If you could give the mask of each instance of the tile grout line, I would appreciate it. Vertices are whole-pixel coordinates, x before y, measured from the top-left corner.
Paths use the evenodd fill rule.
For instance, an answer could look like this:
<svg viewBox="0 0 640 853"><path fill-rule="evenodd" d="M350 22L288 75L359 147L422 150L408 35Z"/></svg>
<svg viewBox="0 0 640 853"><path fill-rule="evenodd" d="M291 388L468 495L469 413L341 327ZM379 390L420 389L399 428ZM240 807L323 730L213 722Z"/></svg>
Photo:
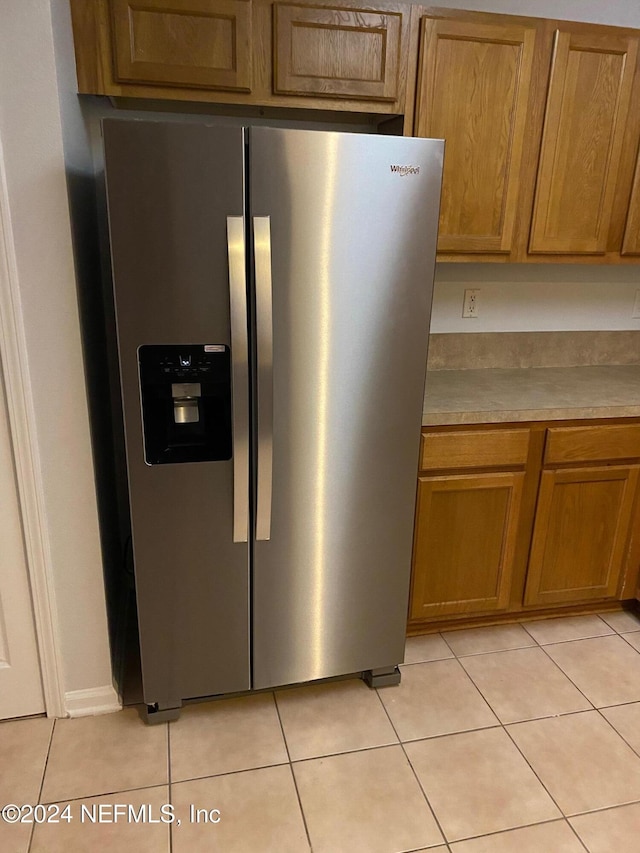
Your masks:
<svg viewBox="0 0 640 853"><path fill-rule="evenodd" d="M604 806L589 810L575 813L570 815L567 819L585 816L627 807L627 806L640 805L640 799L614 805Z"/></svg>
<svg viewBox="0 0 640 853"><path fill-rule="evenodd" d="M598 710L553 659L548 656L552 663L558 668L560 672L583 697L590 707L554 713L547 713L542 715L511 720L504 722L499 719L496 712L459 659L455 659L461 666L465 674L471 681L475 689L497 719L491 724L459 729L425 736L406 738L403 742L407 743L428 740L433 740L455 734L461 734L523 723L532 722L571 716L592 711ZM402 667L442 662L453 658L430 661L417 662L413 664L402 664ZM624 703L619 703L609 706L603 706L603 708L616 707L634 704L640 704L640 700L632 700ZM538 647L531 646L518 649L511 649L502 651L521 651L527 649L534 649ZM482 656L490 653L483 653L479 655L468 655L464 658ZM375 747L365 747L364 750Z"/></svg>
<svg viewBox="0 0 640 853"><path fill-rule="evenodd" d="M576 831L569 821L567 816L542 780L516 742L507 728L503 726L505 732L514 746L551 800L560 813L562 819L569 827L582 846L587 850L588 849L582 840L578 835Z"/></svg>
<svg viewBox="0 0 640 853"><path fill-rule="evenodd" d="M162 787L167 788L166 782L153 784L137 787L104 791L92 794L87 794L64 799L47 801L42 805L50 805L62 803L73 803L82 800L96 799L102 797L107 797L122 793L130 793L140 791L149 790Z"/></svg>
<svg viewBox="0 0 640 853"><path fill-rule="evenodd" d="M640 759L640 751L632 746L628 741L616 728L607 718L602 712L601 708L595 708L596 711L607 724L623 741L632 751ZM621 706L606 706L610 708Z"/></svg>
<svg viewBox="0 0 640 853"><path fill-rule="evenodd" d="M548 646L555 645L560 645L560 643L550 643L540 647L545 653L547 657L571 683L592 707L592 710L599 711L599 708L589 698L585 693L575 682L572 678L553 658L547 650ZM594 637L586 637L574 640L564 642L580 642L581 640L604 639L612 636L616 636L622 638L615 630L613 634L601 635ZM633 704L640 700L636 699L627 702L615 703L611 705L606 705L601 707L607 708ZM573 713L583 713L586 711L581 711Z"/></svg>
<svg viewBox="0 0 640 853"><path fill-rule="evenodd" d="M457 839L447 843L452 844L457 844L484 839L489 839L512 832L516 831L560 822L564 823L568 823L568 819L564 815L532 823L524 824L478 835L465 836L464 838ZM418 848L419 852L425 848Z"/></svg>
<svg viewBox="0 0 640 853"><path fill-rule="evenodd" d="M498 725L502 726L503 725L497 714L492 707L460 661L456 656L456 662L460 668L461 671L471 684L481 699L495 718ZM483 728L492 728L493 726L480 727Z"/></svg>
<svg viewBox="0 0 640 853"><path fill-rule="evenodd" d="M454 657L456 656L454 651L453 649L446 639L443 633L442 632L438 632L438 636L440 636L443 641ZM406 646L406 641L405 644Z"/></svg>
<svg viewBox="0 0 640 853"><path fill-rule="evenodd" d="M551 714L540 717L534 717L523 720L516 720L505 724L500 721L500 725L511 725L526 722L533 722L539 720L568 716L588 712L592 710L600 712L601 709L595 705L573 680L551 656L547 651L547 647L551 645L556 645L565 644L569 642L578 642L582 640L606 638L612 636L619 636L624 639L615 629L612 629L613 634L599 635L592 637L584 637L571 640L562 641L558 643L548 643L543 645L533 638L537 646L544 652L546 656L559 671L583 697L591 707L587 709L583 709L556 714ZM493 653L522 650L522 648L535 648L534 645L529 647L522 647L519 649L510 649L496 650L493 652L484 652L473 655L463 655L464 658ZM640 700L631 700L627 702L615 703L609 706L602 706L602 708L608 708L634 704L638 703ZM477 688L485 701L491 708L494 714L496 713L482 692ZM621 738L622 736L602 714L605 720ZM611 628L608 624L601 619L606 626ZM599 618L599 614L592 614ZM524 623L517 623L523 627ZM640 651L631 646L635 651ZM640 755L634 748L634 752ZM632 631L626 633L636 633ZM460 660L456 654L456 659ZM467 673L470 678L472 677ZM462 664L464 670L464 665Z"/></svg>
<svg viewBox="0 0 640 853"><path fill-rule="evenodd" d="M580 615L576 616L559 616L544 620L532 620L528 623L524 622L517 622L541 648L545 645L551 645L572 642L576 642L582 639L595 639L603 637L616 635L618 632L602 619L599 613L591 613L589 614L582 614L586 616L595 616L609 632L602 634L591 635L563 640L557 640L546 643L543 643L537 640L526 627L527 624L532 624L536 621L542 621L547 623L551 623L557 619L580 618Z"/></svg>
<svg viewBox="0 0 640 853"><path fill-rule="evenodd" d="M440 822L431 804L409 757L406 752L404 745L399 735L379 692L378 688L374 688L378 699L397 739L407 762L423 796L429 810L432 815L438 829L448 849L448 839L444 832Z"/></svg>
<svg viewBox="0 0 640 853"><path fill-rule="evenodd" d="M556 716L567 716L572 713L583 713L592 710L596 710L596 706L583 691L578 686L573 680L552 657L548 652L545 647L540 646L541 651L542 650L546 657L556 668L570 683L578 692L590 706L590 708L576 711L563 715L553 715Z"/></svg>
<svg viewBox="0 0 640 853"><path fill-rule="evenodd" d="M604 721L623 741L632 751L636 755L640 758L640 751L635 749L627 740L606 717L602 712L602 708L611 708L620 707L628 705L637 704L638 700L599 707L594 704L578 686L573 680L547 652L543 649L549 658L577 690L583 695L587 702L592 705L592 708ZM583 711L578 713L587 713L590 711ZM617 806L610 806L606 808L612 808ZM616 636L619 636L616 631Z"/></svg>
<svg viewBox="0 0 640 853"><path fill-rule="evenodd" d="M172 786L184 783L199 781L206 779L211 779L251 772L255 770L269 769L271 768L285 766L290 763L297 763L293 762L283 761L271 764L261 764L256 766L244 767L239 769L220 772L214 772L209 774L177 779L172 782ZM161 785L148 786L151 787L158 787ZM138 790L136 789L128 789L131 790Z"/></svg>
<svg viewBox="0 0 640 853"><path fill-rule="evenodd" d="M453 630L446 633L461 633L464 631L473 631L479 629L489 629L505 627L521 627L525 632L528 639L532 641L533 645L521 646L517 646L513 648L505 649L492 649L485 651L477 652L473 652L466 654L458 654L448 642L442 633L442 637L450 648L456 658L491 653L498 651L508 651L523 648L530 648L540 645L536 639L530 632L526 630L524 623L517 621L512 623L508 622L502 623L496 625L480 626L473 627L457 631Z"/></svg>
<svg viewBox="0 0 640 853"><path fill-rule="evenodd" d="M563 818L583 847L587 849L585 845L561 808L551 793L511 735L507 728L507 724L500 722L501 726L538 780L553 802L558 809ZM546 647L533 638L540 649L544 652L546 656L568 680L583 697L587 703L591 706L591 710L595 711L599 713L599 711L591 701L569 676L551 656L547 651ZM600 637L619 636L615 629L613 634L599 635L595 637L580 638L576 640L569 640L564 642L578 642L582 639L599 639ZM569 716L581 713L590 713L589 709L538 719L554 719L561 716ZM612 729L621 737L622 737L607 719L601 715ZM537 720L528 720L520 721L521 723L532 722ZM616 807L623 804L617 804L617 806L610 806L606 808ZM556 645L554 642L546 645ZM511 723L510 725L515 725L519 723ZM490 708L490 703L485 699ZM601 620L608 627L607 623ZM601 617L596 614L597 618ZM481 695L485 698L479 690Z"/></svg>
<svg viewBox="0 0 640 853"><path fill-rule="evenodd" d="M518 621L517 623L536 644L536 645L540 646L540 643L526 627L525 623ZM535 621L537 620L533 620L531 621Z"/></svg>
<svg viewBox="0 0 640 853"><path fill-rule="evenodd" d="M499 727L503 728L525 762L559 811L562 819L568 824L582 847L586 847L569 821L568 817L562 811L548 789L517 745L506 727L521 723L586 713L596 710L608 725L632 751L636 755L640 756L640 752L633 747L603 714L603 709L639 704L638 699L597 708L572 679L552 657L547 650L550 645L563 645L567 643L593 639L605 639L612 636L617 636L624 640L627 645L640 654L640 650L626 640L626 635L637 633L637 631L627 631L624 635L612 628L612 633L606 634L601 634L591 637L580 637L573 639L541 644L527 632L533 641L533 645L520 647L513 649L500 649L461 655L456 654L442 634L438 634L452 654L453 658L444 658L435 660L456 660L465 674L469 679L482 699L490 709L496 718L494 725L465 730L469 732L487 730ZM509 651L521 650L527 648L540 648L544 651L546 656L584 698L590 707L586 709L551 715L506 723L499 720L493 708L466 670L462 662L466 658ZM309 759L292 760L275 692L272 690L272 695L294 784L309 845L309 849L312 850L311 841L294 771L293 764L308 760L312 760L330 756L313 756ZM406 752L405 743L400 739L385 705L377 689L376 693L404 755L410 767L444 840L444 845L448 844L446 837L429 801L424 789ZM56 729L57 720L53 720L47 748L37 800L39 804L42 798L49 758ZM167 767L169 802L172 798L171 749L170 723L167 723ZM639 804L640 800L604 806L571 815L571 818L609 810L623 808L629 805ZM465 733L464 729L460 732L448 732L407 742L416 742ZM328 755L339 755L375 749L380 749L380 745L353 750L333 753ZM27 851L31 851L33 842L36 823L31 828L28 844ZM129 791L144 790L163 787L163 783L159 785L153 785L127 789ZM169 826L169 852L173 852L173 824ZM522 827L513 827L493 833L487 833L472 838L480 838L509 831ZM417 661L402 665L407 667L422 663L432 663L437 661L431 660ZM110 793L126 793L126 791L114 791L91 795L93 797L106 796ZM547 821L543 821L523 826L533 826L556 821L560 818L554 818ZM213 776L194 777L194 779L207 778L229 774L213 774ZM247 768L243 770L231 771L233 773L246 772L257 768ZM268 767L284 766L286 761L278 764L264 765ZM76 797L68 801L85 799L85 797ZM520 625L524 628L523 623L515 623ZM390 746L396 744L388 744L382 746ZM602 620L607 627L611 627Z"/></svg>
<svg viewBox="0 0 640 853"><path fill-rule="evenodd" d="M276 691L272 691L272 696L284 743L291 775L296 793L308 843L310 853L312 853L313 848L307 823L306 817L302 803L294 771L287 740L276 696Z"/></svg>
<svg viewBox="0 0 640 853"><path fill-rule="evenodd" d="M538 647L538 645L534 643L526 645L513 647L504 649L493 649L485 651L467 653L463 654L456 654L454 659L461 660L473 657L482 657L491 654L501 654L512 651L521 651L527 649L534 649Z"/></svg>
<svg viewBox="0 0 640 853"><path fill-rule="evenodd" d="M587 846L580 837L564 812L551 794L547 787L531 765L527 758L517 744L505 725L503 727L516 748L550 797L560 812L573 833L583 847L588 850ZM591 701L573 680L551 656L544 645L538 644L547 657L567 679L591 706L593 711L600 712ZM619 636L614 629L614 634L597 635L599 637L579 638L582 639L597 639L601 637L614 636ZM619 736L619 734L604 716L600 715ZM584 713L591 713L588 710L573 712L573 714ZM578 642L579 640L564 641L567 642ZM609 628L608 623L601 620ZM558 716L570 716L571 714ZM552 643L546 645L556 645ZM595 615L600 618L598 614ZM606 807L611 808L612 806Z"/></svg>
<svg viewBox="0 0 640 853"><path fill-rule="evenodd" d="M640 705L640 699L635 699L633 700L607 705L598 706L598 709L603 710L620 707L624 707L634 705Z"/></svg>
<svg viewBox="0 0 640 853"><path fill-rule="evenodd" d="M513 739L507 729L505 724L501 721L489 702L484 696L469 674L465 669L456 656L456 660L461 669L469 680L483 701L494 715L498 721L498 725L505 733L513 744L536 778L553 803L564 820L568 823L566 816L547 787L543 782ZM569 825L573 832L577 835L569 823ZM533 647L524 647L528 649ZM486 727L489 728L497 728L495 727ZM589 700L585 698L588 703ZM481 729L476 729L477 731Z"/></svg>
<svg viewBox="0 0 640 853"><path fill-rule="evenodd" d="M586 846L578 835L576 831L559 805L530 763L528 759L520 749L504 723L499 719L499 725L505 732L527 765L558 810L564 821L569 827L581 845L587 850ZM542 649L547 657L554 665L567 679L583 697L587 703L591 706L591 710L599 711L582 691L547 652L544 646L540 643L527 630L527 634L533 639L535 646L522 647L525 648L535 648L536 646ZM451 646L447 643L451 649L457 661L483 700L497 717L496 713L491 705L480 690L462 664L458 656ZM540 718L541 719L553 719L559 716L568 716L580 713L589 713L588 709L583 710L561 715L554 715L550 717ZM596 639L601 637L614 636L621 636L612 628L613 634L598 635L597 637L579 638L580 639ZM608 720L601 715L613 730L624 740L621 736ZM612 808L619 807L627 804L617 804L617 806L610 806L605 808ZM580 640L569 640L563 642L576 642ZM514 649L505 649L496 651L511 651ZM521 722L534 722L535 720L519 721ZM464 655L461 657L471 657L475 655ZM611 628L608 624L601 620L607 627ZM487 654L490 652L483 652L478 655ZM552 643L546 645L554 645L558 643ZM516 623L524 627L522 623ZM443 639L446 644L446 640L443 635ZM479 731L484 729L475 729Z"/></svg>
<svg viewBox="0 0 640 853"><path fill-rule="evenodd" d="M48 764L53 738L57 720L54 717L47 747L40 785L37 797L37 803L40 804L42 793L44 786L44 782ZM29 841L27 847L27 853L30 853L36 825L35 821L29 835Z"/></svg>
<svg viewBox="0 0 640 853"><path fill-rule="evenodd" d="M625 643L633 649L640 654L640 648L637 647L631 643L626 639L629 633L630 634L634 634L639 632L627 632L627 634L618 634L625 642Z"/></svg>
<svg viewBox="0 0 640 853"><path fill-rule="evenodd" d="M525 629L523 624L519 622L514 623L504 623L505 626L511 627L515 625L524 629L528 637L532 642L532 644L521 646L519 645L511 648L503 649L491 649L483 651L466 653L467 654L456 653L452 646L448 642L447 644L453 653L455 658L457 659L496 653L501 652L519 650L525 648L534 648L540 645L538 641ZM496 625L494 626L484 626L487 628L504 627L501 625ZM465 630L476 630L473 628L468 629L462 629Z"/></svg>

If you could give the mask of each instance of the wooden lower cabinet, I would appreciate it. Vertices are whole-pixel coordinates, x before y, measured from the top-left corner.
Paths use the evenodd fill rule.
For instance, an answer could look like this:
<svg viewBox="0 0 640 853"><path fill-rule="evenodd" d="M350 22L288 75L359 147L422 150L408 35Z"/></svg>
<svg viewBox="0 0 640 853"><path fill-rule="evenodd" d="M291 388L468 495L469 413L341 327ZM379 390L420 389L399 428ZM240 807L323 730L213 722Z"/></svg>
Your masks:
<svg viewBox="0 0 640 853"><path fill-rule="evenodd" d="M505 610L508 606L518 519L524 473L497 473L419 478L411 611L411 619L425 619L433 616L456 613Z"/></svg>
<svg viewBox="0 0 640 853"><path fill-rule="evenodd" d="M424 429L417 497L409 628L414 634L437 623L497 618L564 607L585 606L634 597L640 566L640 420L627 419L616 422L562 422L452 429Z"/></svg>
<svg viewBox="0 0 640 853"><path fill-rule="evenodd" d="M548 470L542 474L524 601L526 605L549 605L615 597L623 570L638 479L639 466L625 466Z"/></svg>

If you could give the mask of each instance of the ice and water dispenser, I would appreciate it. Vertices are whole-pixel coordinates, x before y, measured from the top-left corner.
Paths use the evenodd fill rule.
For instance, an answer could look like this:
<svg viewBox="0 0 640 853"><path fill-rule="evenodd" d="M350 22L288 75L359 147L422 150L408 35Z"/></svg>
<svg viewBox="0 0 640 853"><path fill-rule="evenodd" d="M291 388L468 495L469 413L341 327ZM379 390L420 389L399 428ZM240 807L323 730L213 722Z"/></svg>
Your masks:
<svg viewBox="0 0 640 853"><path fill-rule="evenodd" d="M151 465L159 464L227 460L232 456L231 395L231 371L229 347L224 345L202 345L144 345L139 347L138 354L143 423L145 461Z"/></svg>

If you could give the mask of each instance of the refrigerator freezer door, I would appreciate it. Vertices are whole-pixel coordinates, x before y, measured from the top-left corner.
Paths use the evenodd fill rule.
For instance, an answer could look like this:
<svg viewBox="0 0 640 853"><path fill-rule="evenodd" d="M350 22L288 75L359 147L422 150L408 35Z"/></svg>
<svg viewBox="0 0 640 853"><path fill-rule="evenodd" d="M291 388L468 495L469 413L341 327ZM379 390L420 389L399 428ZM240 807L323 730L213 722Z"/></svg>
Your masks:
<svg viewBox="0 0 640 853"><path fill-rule="evenodd" d="M104 123L107 187L133 539L145 702L171 708L185 698L250 688L249 639L249 545L234 539L234 465L238 493L245 496L244 520L235 513L235 539L246 538L248 418L246 340L231 331L246 328L246 318L230 316L230 258L237 278L244 265L243 248L228 243L228 217L244 217L244 130L182 123L160 123L111 120ZM233 440L233 452L218 452L207 461L187 461L180 464L148 464L145 460L138 361L157 352L162 363L149 365L157 415L169 419L158 431L176 458L190 458L189 442L208 426L200 418L224 418ZM219 402L207 409L206 396L213 370L225 372L234 379L232 404ZM243 227L232 224L230 239L243 241ZM216 421L214 429L223 430L225 425ZM239 294L242 312L243 282ZM160 374L166 372L166 390Z"/></svg>
<svg viewBox="0 0 640 853"><path fill-rule="evenodd" d="M250 188L252 217L271 217L273 370L265 386L258 369L256 403L258 436L272 417L272 480L270 540L255 537L253 576L253 685L259 688L396 665L403 660L417 469L443 156L442 141L254 128L250 132ZM256 299L256 325L260 330L260 298ZM260 485L260 446L258 442L257 466Z"/></svg>

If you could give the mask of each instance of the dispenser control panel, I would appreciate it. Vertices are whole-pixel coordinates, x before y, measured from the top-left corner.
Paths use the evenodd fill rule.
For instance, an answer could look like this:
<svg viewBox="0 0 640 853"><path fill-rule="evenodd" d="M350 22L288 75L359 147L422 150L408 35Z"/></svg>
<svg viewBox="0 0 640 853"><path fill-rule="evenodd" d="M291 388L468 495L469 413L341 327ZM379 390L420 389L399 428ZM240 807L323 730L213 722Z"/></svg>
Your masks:
<svg viewBox="0 0 640 853"><path fill-rule="evenodd" d="M232 454L231 397L231 371L229 346L220 344L143 345L138 348L138 361L141 393L145 460L150 465L176 463L229 460Z"/></svg>

